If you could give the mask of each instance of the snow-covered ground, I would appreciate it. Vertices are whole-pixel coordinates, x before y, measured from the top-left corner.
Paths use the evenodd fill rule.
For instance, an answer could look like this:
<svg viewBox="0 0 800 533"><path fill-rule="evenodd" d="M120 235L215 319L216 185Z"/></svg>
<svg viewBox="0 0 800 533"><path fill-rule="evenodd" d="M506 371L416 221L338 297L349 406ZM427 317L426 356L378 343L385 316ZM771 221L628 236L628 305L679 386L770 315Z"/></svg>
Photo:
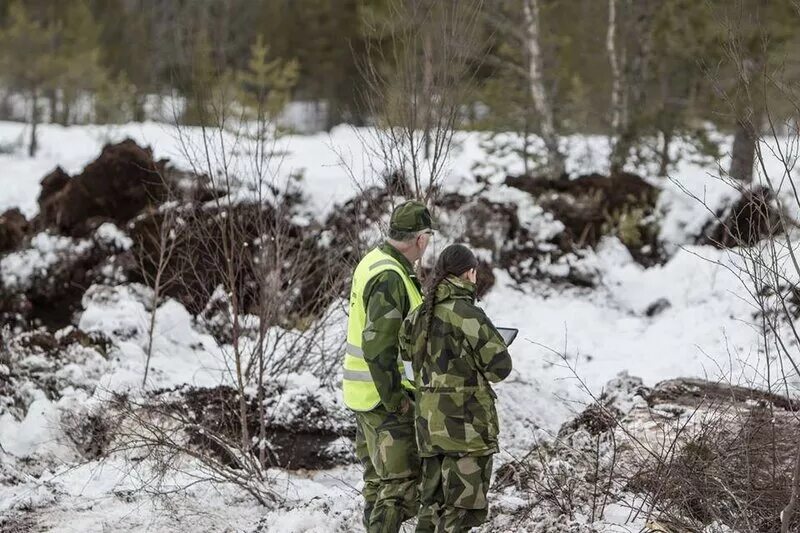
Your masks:
<svg viewBox="0 0 800 533"><path fill-rule="evenodd" d="M520 328L522 334L511 349L515 368L511 377L497 387L502 428L501 462L526 453L537 439L547 438L590 398L573 372L596 394L622 370L643 378L647 385L673 377L757 374L758 333L750 324L753 311L741 282L724 266L736 260L724 250L685 245L706 218L705 208L680 189L686 188L715 208L733 195L728 186L709 176L709 169L682 162L671 178L647 178L660 186L661 237L672 256L666 264L647 269L637 264L617 238L606 238L588 261L600 274L601 286L595 289L555 289L544 284L516 285L505 272L497 270L498 282L482 303L496 325ZM99 386L92 397L79 387L54 402L39 394L32 402L27 418L20 422L5 414L0 422L0 513L11 509L42 508L35 516L40 528L50 531L251 531L260 522L263 531L358 531L358 466L302 474L274 471L276 491L287 495L285 504L268 512L255 506L246 495L229 487L197 485L178 499L147 498L133 491L145 482L148 474L119 459L77 464L61 441L58 414L79 404L84 410L100 404L106 393L136 387L141 380L145 338L130 331L143 332L148 313L134 289L122 288L111 299L87 295L79 326L86 331L100 330L118 341L111 356L72 371L92 374L73 378L94 380ZM17 206L29 217L36 213L40 179L58 164L72 174L96 157L105 142L129 137L153 148L156 158L169 157L178 166L189 167L187 151L177 132L164 124L146 123L109 127L41 127L40 152L34 159L22 155L22 148L0 157L0 211ZM320 217L355 194L352 177L372 179L373 169L361 145L365 132L342 126L327 134L285 137L279 141L280 162L272 167L279 179L302 174L301 188L308 197L311 212ZM151 388L187 383L207 386L225 379L215 341L194 328L190 314L179 304L170 300L159 309ZM466 191L475 186L474 172L483 172L496 179L478 133L460 133L445 185L448 189ZM607 147L604 138L576 138L570 168L576 172L602 171ZM24 136L24 125L0 122L0 146L9 146ZM12 278L33 266L2 261L3 277ZM22 460L43 465L40 477L21 473L16 465ZM670 305L650 318L645 310L662 298ZM297 375L297 387L314 387L314 379ZM519 191L498 187L496 193L512 199ZM553 352L566 352L571 369ZM196 143L196 131L183 132Z"/></svg>

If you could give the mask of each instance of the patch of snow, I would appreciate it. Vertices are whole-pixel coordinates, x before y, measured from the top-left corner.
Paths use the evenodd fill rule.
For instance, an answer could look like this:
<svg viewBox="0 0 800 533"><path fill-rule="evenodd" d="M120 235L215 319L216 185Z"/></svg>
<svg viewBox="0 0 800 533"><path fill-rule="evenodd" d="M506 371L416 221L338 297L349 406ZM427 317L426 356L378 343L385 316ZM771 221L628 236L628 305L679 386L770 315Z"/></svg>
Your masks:
<svg viewBox="0 0 800 533"><path fill-rule="evenodd" d="M115 247L117 249L122 251L130 249L132 247L133 243L132 239L114 224L107 221L98 227L94 234L94 238L100 243Z"/></svg>
<svg viewBox="0 0 800 533"><path fill-rule="evenodd" d="M49 268L59 262L67 255L81 255L92 248L92 242L85 240L78 240L67 237L48 234L43 232L38 234L31 239L30 246L18 252L8 254L0 260L0 279L8 287L24 290L30 287L33 279L37 277L46 276Z"/></svg>

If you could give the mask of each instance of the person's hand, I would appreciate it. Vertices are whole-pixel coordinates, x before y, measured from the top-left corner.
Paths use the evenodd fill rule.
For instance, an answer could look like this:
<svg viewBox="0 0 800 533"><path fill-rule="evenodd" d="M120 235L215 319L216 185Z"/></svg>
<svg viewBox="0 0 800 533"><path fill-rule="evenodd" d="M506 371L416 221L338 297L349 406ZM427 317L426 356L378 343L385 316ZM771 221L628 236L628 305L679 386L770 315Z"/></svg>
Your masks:
<svg viewBox="0 0 800 533"><path fill-rule="evenodd" d="M397 412L401 415L406 415L413 407L413 402L408 395L404 395L403 399Z"/></svg>

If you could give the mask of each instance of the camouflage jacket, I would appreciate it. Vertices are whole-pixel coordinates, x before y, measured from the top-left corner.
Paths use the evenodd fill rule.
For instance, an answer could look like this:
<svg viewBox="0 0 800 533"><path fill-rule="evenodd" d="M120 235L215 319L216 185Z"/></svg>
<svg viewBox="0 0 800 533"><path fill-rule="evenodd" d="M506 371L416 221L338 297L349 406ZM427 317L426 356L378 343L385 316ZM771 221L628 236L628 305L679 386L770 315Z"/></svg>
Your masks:
<svg viewBox="0 0 800 533"><path fill-rule="evenodd" d="M410 312L410 301L403 281L395 271L384 271L376 276L367 283L363 295L366 312L366 322L362 338L362 347L366 361L384 407L390 412L397 411L405 394L401 385L402 377L398 370L398 357L399 353L398 336L403 320ZM420 286L411 264L402 254L388 243L384 243L380 248L403 265L411 279Z"/></svg>
<svg viewBox="0 0 800 533"><path fill-rule="evenodd" d="M512 363L504 341L484 312L475 305L475 285L452 276L444 280L437 289L429 340L425 335L427 316L424 304L411 313L404 322L400 335L402 357L412 363L417 391L415 410L417 438L420 455L427 456L443 454L464 455L484 455L497 452L498 421L495 405L495 395L489 383L502 381L511 373Z"/></svg>

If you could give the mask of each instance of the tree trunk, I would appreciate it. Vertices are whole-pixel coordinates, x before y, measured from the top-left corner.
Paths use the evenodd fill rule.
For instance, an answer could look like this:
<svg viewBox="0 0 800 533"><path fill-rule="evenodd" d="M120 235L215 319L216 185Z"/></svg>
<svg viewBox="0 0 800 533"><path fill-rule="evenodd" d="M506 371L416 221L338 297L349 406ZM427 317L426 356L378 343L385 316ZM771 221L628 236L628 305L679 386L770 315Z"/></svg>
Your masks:
<svg viewBox="0 0 800 533"><path fill-rule="evenodd" d="M60 120L60 124L65 127L69 126L70 124L71 105L72 99L67 95L65 95L62 106L62 112Z"/></svg>
<svg viewBox="0 0 800 533"><path fill-rule="evenodd" d="M523 7L526 27L526 45L528 61L528 78L530 94L541 123L541 134L547 152L548 164L548 174L551 179L560 179L565 172L565 158L559 147L559 137L556 131L552 103L547 93L543 77L542 58L540 42L540 13L538 0L525 0Z"/></svg>
<svg viewBox="0 0 800 533"><path fill-rule="evenodd" d="M658 175L664 177L668 176L669 166L671 160L669 151L673 137L673 130L664 128L661 132L662 138L662 142L659 155L659 170Z"/></svg>
<svg viewBox="0 0 800 533"><path fill-rule="evenodd" d="M433 86L433 48L432 37L429 29L426 29L423 39L423 65L422 92L420 100L422 105L421 114L423 128L424 156L426 160L430 160L430 151L432 119L431 115L432 111L432 107L431 102Z"/></svg>
<svg viewBox="0 0 800 533"><path fill-rule="evenodd" d="M780 512L781 528L781 533L788 533L800 496L800 445L797 448L797 454L793 471L792 482L792 488L790 500L784 509Z"/></svg>
<svg viewBox="0 0 800 533"><path fill-rule="evenodd" d="M57 94L55 90L50 89L50 90L45 91L45 95L44 95L47 100L49 107L49 121L54 124L57 120L58 114L58 99Z"/></svg>
<svg viewBox="0 0 800 533"><path fill-rule="evenodd" d="M751 121L745 120L737 121L731 153L731 161L729 171L729 175L735 179L747 182L751 182L753 177L753 169L755 158L755 152L757 139L755 129Z"/></svg>
<svg viewBox="0 0 800 533"><path fill-rule="evenodd" d="M0 98L0 120L12 120L14 117L13 109L10 102L11 94L10 90L6 89Z"/></svg>
<svg viewBox="0 0 800 533"><path fill-rule="evenodd" d="M739 79L739 85L738 90L746 97L739 102L735 109L737 116L733 142L731 150L731 161L729 171L729 175L735 179L750 183L753 178L753 168L755 161L755 153L758 136L757 128L760 126L762 114L759 98L752 95L759 88L753 84L754 77L763 69L765 59L759 51L750 51L750 53L738 57Z"/></svg>
<svg viewBox="0 0 800 533"><path fill-rule="evenodd" d="M38 149L37 128L39 119L38 104L38 90L33 90L31 96L31 133L28 153L30 157L34 157Z"/></svg>
<svg viewBox="0 0 800 533"><path fill-rule="evenodd" d="M133 97L131 102L133 115L132 117L134 122L142 122L147 118L145 111L145 96L138 94L139 89L136 87L136 93ZM158 114L160 119L163 102L160 96L158 98ZM125 120L127 120L126 116Z"/></svg>
<svg viewBox="0 0 800 533"><path fill-rule="evenodd" d="M650 80L649 71L652 49L654 10L658 3L652 0L624 0L624 18L620 21L617 0L609 0L609 14L606 44L609 57L612 77L612 93L611 97L612 119L612 151L610 159L610 171L612 175L621 172L629 159L632 148L638 140L644 114L641 110L648 109L647 88Z"/></svg>
<svg viewBox="0 0 800 533"><path fill-rule="evenodd" d="M609 10L606 43L607 52L609 57L612 81L611 102L611 117L612 149L610 159L610 171L612 175L621 171L627 157L627 148L621 145L622 130L626 127L625 118L624 86L622 76L622 70L616 44L616 33L617 23L616 0L609 0L608 6Z"/></svg>

